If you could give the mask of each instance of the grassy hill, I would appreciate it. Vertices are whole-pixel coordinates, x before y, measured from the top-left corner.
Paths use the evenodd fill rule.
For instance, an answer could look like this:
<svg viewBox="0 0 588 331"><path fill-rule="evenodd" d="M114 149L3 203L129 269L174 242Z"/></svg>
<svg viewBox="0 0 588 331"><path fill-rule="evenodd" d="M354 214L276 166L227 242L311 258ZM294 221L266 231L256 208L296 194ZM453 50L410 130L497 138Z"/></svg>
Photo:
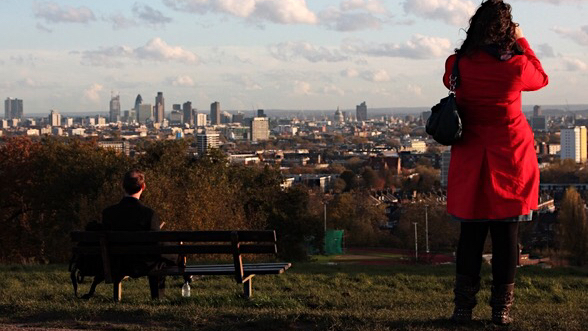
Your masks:
<svg viewBox="0 0 588 331"><path fill-rule="evenodd" d="M474 313L476 321L466 326L456 326L446 319L452 311L453 266L373 265L308 263L295 265L286 274L275 276L259 276L254 278L254 297L249 300L241 298L241 288L229 277L213 276L196 279L192 284L192 295L189 299L180 297L181 279L168 278L168 289L164 300L151 302L146 279L128 280L123 283L123 302L116 304L110 301L112 285L99 285L97 295L88 302L74 298L66 265L30 266L0 266L0 330L12 327L127 330L172 330L183 329L216 330L489 330L496 329L490 322L490 309L487 304L490 285L489 267L484 268L483 288L479 296L480 303ZM536 267L525 267L518 270L515 304L513 313L516 320L509 330L588 330L588 270L571 268L543 269ZM88 283L82 285L82 294L88 289Z"/></svg>

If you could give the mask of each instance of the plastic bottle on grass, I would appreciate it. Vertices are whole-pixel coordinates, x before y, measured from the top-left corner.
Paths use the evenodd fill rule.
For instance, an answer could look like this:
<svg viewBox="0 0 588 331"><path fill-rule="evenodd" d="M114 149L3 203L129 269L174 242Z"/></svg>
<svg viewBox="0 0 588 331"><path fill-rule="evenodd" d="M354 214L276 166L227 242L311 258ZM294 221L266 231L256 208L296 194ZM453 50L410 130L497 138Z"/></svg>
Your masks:
<svg viewBox="0 0 588 331"><path fill-rule="evenodd" d="M185 282L183 286L182 287L181 291L182 297L190 297L190 286L188 282Z"/></svg>

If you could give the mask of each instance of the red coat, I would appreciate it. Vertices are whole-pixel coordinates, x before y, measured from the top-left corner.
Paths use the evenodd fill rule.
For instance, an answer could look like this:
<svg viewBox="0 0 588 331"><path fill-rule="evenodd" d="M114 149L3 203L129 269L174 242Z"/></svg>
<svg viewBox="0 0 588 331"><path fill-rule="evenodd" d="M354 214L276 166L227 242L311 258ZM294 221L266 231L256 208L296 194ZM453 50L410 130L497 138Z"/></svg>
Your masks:
<svg viewBox="0 0 588 331"><path fill-rule="evenodd" d="M456 92L457 102L463 122L463 135L461 140L452 146L447 193L447 209L449 214L465 219L499 219L529 214L530 210L537 209L538 201L539 172L532 131L522 111L521 98L521 91L535 91L547 85L548 78L526 39L522 38L517 41L524 50L524 55L516 55L505 62L481 50L469 56L461 56L459 66L461 83ZM448 82L456 56L452 54L445 63L444 85L449 87Z"/></svg>

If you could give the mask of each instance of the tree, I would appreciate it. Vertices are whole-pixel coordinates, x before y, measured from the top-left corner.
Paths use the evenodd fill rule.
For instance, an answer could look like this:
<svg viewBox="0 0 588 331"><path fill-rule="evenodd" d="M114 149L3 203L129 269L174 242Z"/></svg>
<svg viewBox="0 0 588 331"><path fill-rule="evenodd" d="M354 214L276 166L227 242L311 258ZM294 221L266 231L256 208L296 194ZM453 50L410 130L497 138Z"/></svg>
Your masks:
<svg viewBox="0 0 588 331"><path fill-rule="evenodd" d="M583 265L588 263L588 219L584 202L578 192L572 187L567 189L561 204L561 208L558 215L559 226L558 237L561 249L568 255L570 262L576 265Z"/></svg>

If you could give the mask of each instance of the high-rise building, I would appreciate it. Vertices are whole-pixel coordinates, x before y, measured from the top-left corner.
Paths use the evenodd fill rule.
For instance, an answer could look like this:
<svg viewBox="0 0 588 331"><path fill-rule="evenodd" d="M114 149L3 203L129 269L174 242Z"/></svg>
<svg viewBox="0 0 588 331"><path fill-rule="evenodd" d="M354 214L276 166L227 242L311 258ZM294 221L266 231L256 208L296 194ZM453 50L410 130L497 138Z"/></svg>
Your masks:
<svg viewBox="0 0 588 331"><path fill-rule="evenodd" d="M137 112L137 122L141 124L146 124L147 121L151 119L152 121L153 117L153 112L152 105L150 104L140 104L139 108Z"/></svg>
<svg viewBox="0 0 588 331"><path fill-rule="evenodd" d="M190 101L186 101L188 102L183 103L182 107L183 113L183 123L190 125L194 125L194 112L192 108L192 105Z"/></svg>
<svg viewBox="0 0 588 331"><path fill-rule="evenodd" d="M450 164L451 154L451 150L449 149L441 153L441 175L440 177L441 187L446 188L447 188L449 170Z"/></svg>
<svg viewBox="0 0 588 331"><path fill-rule="evenodd" d="M5 114L4 118L7 120L14 119L22 119L23 117L23 101L24 100L15 98L16 99L7 98L5 101Z"/></svg>
<svg viewBox="0 0 588 331"><path fill-rule="evenodd" d="M158 123L162 123L165 117L165 104L163 94L162 92L158 92L156 97L155 100L155 104L153 108L153 112L154 122Z"/></svg>
<svg viewBox="0 0 588 331"><path fill-rule="evenodd" d="M257 112L257 117L266 117L265 113L264 115L264 110L262 109L258 109Z"/></svg>
<svg viewBox="0 0 588 331"><path fill-rule="evenodd" d="M538 115L534 115L531 119L531 126L533 131L546 131L547 129L547 120L545 116Z"/></svg>
<svg viewBox="0 0 588 331"><path fill-rule="evenodd" d="M221 124L228 124L232 122L232 114L228 113L230 112L223 111L222 113L221 111Z"/></svg>
<svg viewBox="0 0 588 331"><path fill-rule="evenodd" d="M536 104L533 108L533 116L540 116L542 115L541 106L537 105Z"/></svg>
<svg viewBox="0 0 588 331"><path fill-rule="evenodd" d="M60 126L61 124L61 115L57 112L53 110L51 110L49 115L48 117L48 121L49 125L53 127L56 126Z"/></svg>
<svg viewBox="0 0 588 331"><path fill-rule="evenodd" d="M143 100L142 99L141 95L139 93L136 98L134 107L135 111L136 112L138 113L140 105L141 105Z"/></svg>
<svg viewBox="0 0 588 331"><path fill-rule="evenodd" d="M588 149L587 138L587 130L585 126L575 126L577 127L566 129L561 129L561 144L560 159L571 159L578 163L586 162L587 158Z"/></svg>
<svg viewBox="0 0 588 331"><path fill-rule="evenodd" d="M254 117L251 122L251 141L261 141L269 139L269 119L266 117Z"/></svg>
<svg viewBox="0 0 588 331"><path fill-rule="evenodd" d="M111 95L110 106L109 114L110 116L109 120L113 123L119 122L121 119L120 95L113 96L115 95Z"/></svg>
<svg viewBox="0 0 588 331"><path fill-rule="evenodd" d="M215 132L209 132L211 131L202 133L196 135L196 139L197 151L200 156L207 151L213 148L218 148L220 144L219 133Z"/></svg>
<svg viewBox="0 0 588 331"><path fill-rule="evenodd" d="M235 123L239 123L243 124L244 122L244 114L241 112L236 113L238 114L233 114L232 118L232 122Z"/></svg>
<svg viewBox="0 0 588 331"><path fill-rule="evenodd" d="M178 110L172 110L172 112L170 114L170 121L169 119L170 125L175 126L181 125L183 122L183 112Z"/></svg>
<svg viewBox="0 0 588 331"><path fill-rule="evenodd" d="M215 102L211 104L210 115L211 126L212 125L217 125L221 124L221 111L220 104L217 100Z"/></svg>
<svg viewBox="0 0 588 331"><path fill-rule="evenodd" d="M197 113L196 116L196 121L195 126L198 127L203 127L207 125L207 114L201 113Z"/></svg>
<svg viewBox="0 0 588 331"><path fill-rule="evenodd" d="M356 107L356 117L357 121L366 121L367 119L367 108L366 103L365 101L358 105Z"/></svg>
<svg viewBox="0 0 588 331"><path fill-rule="evenodd" d="M173 104L172 106L172 110L174 110L181 111L182 109L182 105L180 104Z"/></svg>

